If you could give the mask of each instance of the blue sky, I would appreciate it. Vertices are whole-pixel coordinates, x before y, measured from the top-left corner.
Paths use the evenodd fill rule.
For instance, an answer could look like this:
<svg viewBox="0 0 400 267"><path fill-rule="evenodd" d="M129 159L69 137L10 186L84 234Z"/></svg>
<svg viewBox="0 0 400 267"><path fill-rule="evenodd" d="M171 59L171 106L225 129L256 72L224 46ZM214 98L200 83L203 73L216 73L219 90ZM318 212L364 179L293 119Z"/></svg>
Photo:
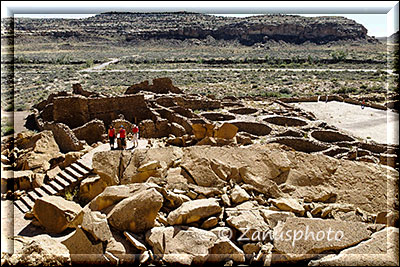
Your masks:
<svg viewBox="0 0 400 267"><path fill-rule="evenodd" d="M218 14L226 16L248 16L252 14L269 13L295 14L303 16L331 16L333 15L342 16L352 19L366 27L368 31L368 35L378 37L387 36L392 34L398 30L398 1L304 1L231 1L227 7L228 2L218 1L133 1L126 2L114 1L107 2L98 1L94 7L92 2L80 1L78 7L74 1L47 2L41 1L31 2L23 1L19 2L15 1L2 1L2 18L12 13L16 17L54 17L79 18L91 16L97 13L108 11L128 11L132 12L159 11L182 11L182 10L212 14ZM397 9L397 20L393 21L394 5ZM58 14L54 11L62 11L62 13L67 13L72 10L71 14Z"/></svg>

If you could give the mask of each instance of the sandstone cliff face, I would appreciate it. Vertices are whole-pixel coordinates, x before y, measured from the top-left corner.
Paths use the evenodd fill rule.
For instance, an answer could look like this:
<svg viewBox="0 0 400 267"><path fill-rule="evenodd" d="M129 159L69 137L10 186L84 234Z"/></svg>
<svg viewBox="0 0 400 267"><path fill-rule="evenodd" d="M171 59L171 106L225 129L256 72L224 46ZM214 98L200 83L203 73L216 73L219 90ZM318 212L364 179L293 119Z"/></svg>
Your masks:
<svg viewBox="0 0 400 267"><path fill-rule="evenodd" d="M197 13L180 12L170 13L130 13L110 12L101 14L88 18L79 20L67 19L37 19L19 18L15 20L14 29L16 36L32 35L43 36L48 36L56 38L67 38L72 37L98 40L108 36L112 36L120 40L131 41L151 39L187 39L191 38L204 39L210 36L218 40L238 40L243 44L248 45L269 40L281 40L292 43L302 43L308 41L319 44L333 41L362 39L371 41L375 39L368 36L366 28L352 20L336 16L314 17L315 18L289 15L264 15L241 18L216 16Z"/></svg>

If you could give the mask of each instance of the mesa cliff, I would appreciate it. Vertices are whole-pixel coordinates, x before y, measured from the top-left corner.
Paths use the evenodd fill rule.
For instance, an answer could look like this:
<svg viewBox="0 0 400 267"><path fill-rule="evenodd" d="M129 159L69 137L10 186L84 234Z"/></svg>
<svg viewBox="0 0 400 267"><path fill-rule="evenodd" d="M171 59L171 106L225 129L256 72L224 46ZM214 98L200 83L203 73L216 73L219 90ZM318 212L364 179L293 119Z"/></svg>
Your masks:
<svg viewBox="0 0 400 267"><path fill-rule="evenodd" d="M122 42L132 42L140 40L157 39L176 39L180 40L191 39L205 39L211 37L217 40L238 40L241 44L250 45L257 43L264 43L270 40L300 44L308 41L317 44L324 44L332 41L349 40L359 40L371 42L378 41L373 37L368 36L366 27L352 20L339 16L305 17L294 15L284 15L278 14L254 16L242 18L217 16L198 13L178 12L139 13L121 12L108 12L84 19L44 19L16 18L14 23L3 23L3 27L14 32L16 37L31 36L45 36L58 39L76 38L83 40L112 40Z"/></svg>

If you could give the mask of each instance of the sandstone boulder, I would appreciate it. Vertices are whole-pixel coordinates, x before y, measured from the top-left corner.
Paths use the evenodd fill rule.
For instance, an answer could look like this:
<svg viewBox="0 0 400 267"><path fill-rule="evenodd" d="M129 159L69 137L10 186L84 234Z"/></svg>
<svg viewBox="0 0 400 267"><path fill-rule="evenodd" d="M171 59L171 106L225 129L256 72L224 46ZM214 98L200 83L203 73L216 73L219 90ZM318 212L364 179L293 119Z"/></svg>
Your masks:
<svg viewBox="0 0 400 267"><path fill-rule="evenodd" d="M231 198L233 203L235 204L239 204L246 201L250 199L250 195L242 188L238 185L235 185L231 192Z"/></svg>
<svg viewBox="0 0 400 267"><path fill-rule="evenodd" d="M232 227L243 233L243 234L253 242L258 242L264 240L258 240L257 232L267 232L270 228L260 213L256 208L256 205L248 201L239 205L234 208L227 208L225 209L227 216L226 222ZM256 233L254 237L253 233Z"/></svg>
<svg viewBox="0 0 400 267"><path fill-rule="evenodd" d="M219 204L215 198L205 199L193 200L185 202L177 209L169 213L167 220L170 225L187 224L198 221L204 218L220 213L222 210Z"/></svg>
<svg viewBox="0 0 400 267"><path fill-rule="evenodd" d="M44 153L48 154L57 153L60 151L59 147L57 144L53 134L51 131L46 130L36 134L33 132L26 132L18 133L15 142L16 146L20 149L33 149L33 152L38 153Z"/></svg>
<svg viewBox="0 0 400 267"><path fill-rule="evenodd" d="M104 138L106 133L106 129L103 121L99 120L100 119L95 119L79 127L73 129L73 132L78 139L86 141L88 145L91 145L100 141L103 141Z"/></svg>
<svg viewBox="0 0 400 267"><path fill-rule="evenodd" d="M269 199L269 202L273 204L274 206L283 211L286 211L293 212L301 216L303 216L305 212L305 210L298 200L289 198L281 198L277 199Z"/></svg>
<svg viewBox="0 0 400 267"><path fill-rule="evenodd" d="M245 262L245 255L243 251L230 240L229 239L225 239L223 240L217 240L211 250L209 258L208 257L207 262L215 263L224 262L231 260L236 264Z"/></svg>
<svg viewBox="0 0 400 267"><path fill-rule="evenodd" d="M225 123L223 124L215 130L215 132L214 136L217 138L229 139L233 139L235 136L239 128L234 125L229 123Z"/></svg>
<svg viewBox="0 0 400 267"><path fill-rule="evenodd" d="M61 165L62 168L66 168L67 167L81 158L81 155L82 157L84 153L81 151L72 151L65 154L65 158Z"/></svg>
<svg viewBox="0 0 400 267"><path fill-rule="evenodd" d="M63 232L66 228L71 227L71 225L76 216L81 212L82 208L75 202L66 200L59 196L46 196L37 199L33 207L33 213L36 218L39 222L48 232L53 233L59 233Z"/></svg>
<svg viewBox="0 0 400 267"><path fill-rule="evenodd" d="M92 242L82 228L78 226L73 234L63 241L62 240L62 244L68 248L71 258L72 263L77 264L94 264L105 263L105 260L103 256L103 246L101 242Z"/></svg>
<svg viewBox="0 0 400 267"><path fill-rule="evenodd" d="M204 229L209 229L215 227L218 223L218 218L213 216L203 221L202 225L201 223L201 228Z"/></svg>
<svg viewBox="0 0 400 267"><path fill-rule="evenodd" d="M171 124L170 130L171 134L172 134L177 137L180 137L186 134L186 132L185 128L181 125L177 123L173 122Z"/></svg>
<svg viewBox="0 0 400 267"><path fill-rule="evenodd" d="M216 146L218 145L217 140L213 137L205 136L207 137L205 137L199 141L196 145L201 146L203 145Z"/></svg>
<svg viewBox="0 0 400 267"><path fill-rule="evenodd" d="M134 233L139 233L147 230L154 226L154 224L157 214L163 203L163 196L153 188L146 190L140 190L129 197L116 204L107 216L110 225L122 231L131 231Z"/></svg>
<svg viewBox="0 0 400 267"><path fill-rule="evenodd" d="M274 229L273 238L274 236L274 249L282 255L282 261L294 261L312 258L325 251L342 249L353 246L370 237L371 233L368 229L368 224L357 222L338 221L329 219L324 220L320 219L298 218L287 218L286 222L278 224ZM290 235L290 241L287 236Z"/></svg>
<svg viewBox="0 0 400 267"><path fill-rule="evenodd" d="M185 227L171 226L169 227L154 227L146 233L146 240L152 247L155 254L163 259L162 260L169 264L180 264L184 265L199 264L204 264L207 260L210 254L210 250L214 245L215 241L217 240L217 236L211 232L193 227Z"/></svg>
<svg viewBox="0 0 400 267"><path fill-rule="evenodd" d="M214 135L212 134L207 135L207 129L205 125L205 124L194 123L193 125L192 123L192 131L194 135L197 140L200 140L206 137L207 136L211 137Z"/></svg>
<svg viewBox="0 0 400 267"><path fill-rule="evenodd" d="M81 223L82 228L92 235L96 240L104 241L105 242L111 239L112 235L107 221L106 215L103 214L98 211L89 211L84 213L83 218L82 225Z"/></svg>
<svg viewBox="0 0 400 267"><path fill-rule="evenodd" d="M114 186L109 186L105 188L103 192L96 196L89 204L89 208L94 211L100 211L105 209L111 206L116 204L122 200L129 197L132 193L132 191L135 192L130 186L126 185L116 185Z"/></svg>
<svg viewBox="0 0 400 267"><path fill-rule="evenodd" d="M54 154L38 153L31 151L27 153L18 158L16 162L17 166L17 169L24 170L33 170L36 172L45 172L50 169L51 166L49 162L49 161L56 156Z"/></svg>
<svg viewBox="0 0 400 267"><path fill-rule="evenodd" d="M342 250L338 255L329 255L317 260L310 261L309 266L383 266L399 266L399 228L389 227L371 235L370 239L364 241L353 247Z"/></svg>
<svg viewBox="0 0 400 267"><path fill-rule="evenodd" d="M273 228L280 222L285 222L287 218L294 217L295 217L295 214L291 212L281 211L277 211L265 209L261 209L260 212L260 213L264 219L268 224L271 228Z"/></svg>
<svg viewBox="0 0 400 267"><path fill-rule="evenodd" d="M102 192L103 192L107 185L98 175L90 177L83 179L80 184L79 195L81 199L87 202L91 201L93 199Z"/></svg>
<svg viewBox="0 0 400 267"><path fill-rule="evenodd" d="M120 184L120 169L121 161L123 157L128 155L129 152L125 151L105 151L103 152L98 152L93 155L92 163L93 165L93 171L100 176L103 181L108 185L116 185Z"/></svg>

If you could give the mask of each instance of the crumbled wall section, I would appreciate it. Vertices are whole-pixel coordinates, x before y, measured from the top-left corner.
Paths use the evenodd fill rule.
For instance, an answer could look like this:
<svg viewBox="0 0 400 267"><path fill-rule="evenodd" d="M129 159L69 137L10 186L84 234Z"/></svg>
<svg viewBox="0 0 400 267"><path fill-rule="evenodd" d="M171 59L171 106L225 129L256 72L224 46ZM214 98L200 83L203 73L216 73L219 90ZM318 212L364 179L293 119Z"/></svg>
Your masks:
<svg viewBox="0 0 400 267"><path fill-rule="evenodd" d="M53 104L53 117L55 122L63 123L72 128L78 127L94 119L99 119L103 121L105 125L109 125L114 119L118 119L118 115L122 114L129 121L134 122L153 118L153 114L146 103L143 95L130 95L114 97L98 98L87 98L82 96L78 96L61 97L55 98Z"/></svg>

